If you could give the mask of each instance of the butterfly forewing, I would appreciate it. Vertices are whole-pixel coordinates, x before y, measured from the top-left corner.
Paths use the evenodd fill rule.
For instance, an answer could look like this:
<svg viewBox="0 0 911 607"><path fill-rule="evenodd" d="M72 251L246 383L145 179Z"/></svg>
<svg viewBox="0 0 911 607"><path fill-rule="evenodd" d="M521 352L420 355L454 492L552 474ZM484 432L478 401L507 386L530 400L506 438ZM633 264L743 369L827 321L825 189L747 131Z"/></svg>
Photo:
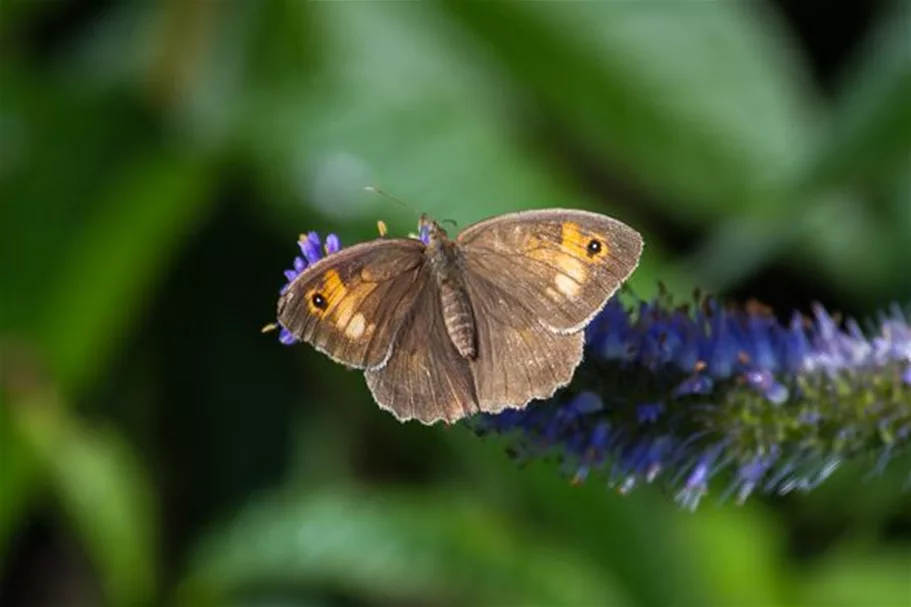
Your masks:
<svg viewBox="0 0 911 607"><path fill-rule="evenodd" d="M543 325L556 331L571 333L581 330L605 304L610 297L637 266L642 249L642 238L636 231L621 222L602 215L581 211L555 209L523 212L499 216L470 226L457 237L464 261L466 275L486 277L521 302Z"/></svg>
<svg viewBox="0 0 911 607"><path fill-rule="evenodd" d="M352 367L369 368L384 364L390 353L396 333L410 313L420 291L418 281L425 264L424 247L420 241L408 239L374 241L346 248L315 263L293 281L278 301L278 322L299 339L309 343L335 360Z"/></svg>

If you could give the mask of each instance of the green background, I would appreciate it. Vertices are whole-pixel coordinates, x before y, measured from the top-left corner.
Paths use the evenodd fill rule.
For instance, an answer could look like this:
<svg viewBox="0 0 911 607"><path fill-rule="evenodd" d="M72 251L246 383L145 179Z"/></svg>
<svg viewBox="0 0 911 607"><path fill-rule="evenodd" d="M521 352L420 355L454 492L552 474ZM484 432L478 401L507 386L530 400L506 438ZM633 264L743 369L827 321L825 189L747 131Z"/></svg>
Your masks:
<svg viewBox="0 0 911 607"><path fill-rule="evenodd" d="M657 486L619 497L596 478L572 488L553 463L516 467L498 440L475 438L467 429L402 425L373 405L362 379L304 346L285 348L258 329L274 317L277 293L301 231L336 232L345 244L374 237L378 218L396 235L415 230L417 214L361 189L378 185L422 211L465 224L496 213L545 206L591 208L612 214L643 231L648 246L631 284L647 297L661 280L684 300L695 286L741 301L756 296L785 316L814 302L867 319L893 302L911 302L911 5L906 0L797 8L785 2L664 1L496 3L314 3L286 1L42 2L0 1L0 523L3 604L364 605L911 605L911 504L907 455L876 479L864 479L871 462L848 466L812 494L754 498L744 508L716 500L725 487L715 487L696 514L684 512Z"/></svg>

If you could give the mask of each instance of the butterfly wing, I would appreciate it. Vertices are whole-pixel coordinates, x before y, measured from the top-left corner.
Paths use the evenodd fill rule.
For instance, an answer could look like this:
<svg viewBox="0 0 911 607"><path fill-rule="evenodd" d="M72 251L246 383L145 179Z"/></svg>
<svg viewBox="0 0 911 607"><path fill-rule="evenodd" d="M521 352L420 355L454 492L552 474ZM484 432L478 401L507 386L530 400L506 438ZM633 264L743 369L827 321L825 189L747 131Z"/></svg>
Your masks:
<svg viewBox="0 0 911 607"><path fill-rule="evenodd" d="M425 264L424 246L420 241L412 239L377 240L348 247L318 261L299 275L280 296L278 303L278 322L300 340L309 343L336 361L355 368L369 368L381 366L386 362L403 321L411 312L420 290L417 286L419 278L427 275L423 271Z"/></svg>
<svg viewBox="0 0 911 607"><path fill-rule="evenodd" d="M425 267L418 282L421 286L416 300L397 337L393 351L386 364L381 367L369 369L365 372L366 381L377 403L394 414L401 421L416 419L428 425L442 419L451 422L479 411L468 361L460 356L445 328L439 287L432 275L429 267Z"/></svg>
<svg viewBox="0 0 911 607"><path fill-rule="evenodd" d="M467 272L464 279L474 313L477 343L477 356L470 363L480 410L493 414L507 407L520 407L532 400L550 397L557 389L568 384L583 356L584 333L562 334L554 331L543 323L531 309L491 278Z"/></svg>
<svg viewBox="0 0 911 607"><path fill-rule="evenodd" d="M470 226L458 235L457 242L462 252L466 275L492 278L501 289L518 301L540 322L554 331L562 333L574 333L584 328L637 266L643 245L641 237L636 231L619 221L596 213L574 210L550 209L501 215Z"/></svg>

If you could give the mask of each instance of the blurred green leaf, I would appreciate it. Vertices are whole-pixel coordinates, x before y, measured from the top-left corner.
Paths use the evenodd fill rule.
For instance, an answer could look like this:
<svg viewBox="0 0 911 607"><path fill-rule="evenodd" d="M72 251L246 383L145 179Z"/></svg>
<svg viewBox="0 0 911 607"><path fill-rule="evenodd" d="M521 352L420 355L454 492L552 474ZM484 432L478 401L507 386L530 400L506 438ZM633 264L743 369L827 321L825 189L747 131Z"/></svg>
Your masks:
<svg viewBox="0 0 911 607"><path fill-rule="evenodd" d="M15 433L34 459L42 474L49 480L51 489L67 515L74 532L81 540L100 577L106 596L113 605L146 604L156 592L157 524L152 488L131 447L113 430L96 425L89 427L72 417L48 390L41 390L6 407L10 427L5 431Z"/></svg>
<svg viewBox="0 0 911 607"><path fill-rule="evenodd" d="M0 37L5 43L11 38L24 31L31 21L38 19L43 15L52 12L55 7L55 3L48 3L21 1L8 0L0 3Z"/></svg>
<svg viewBox="0 0 911 607"><path fill-rule="evenodd" d="M501 114L491 110L492 102L499 93L493 82L470 61L432 7L413 3L354 4L324 3L312 5L313 18L321 24L326 48L322 67L296 94L272 97L262 94L250 97L244 138L267 179L280 181L288 195L282 204L299 203L301 191L317 210L341 220L367 216L402 214L401 210L387 200L360 191L365 184L378 185L422 210L464 223L500 212L538 206L593 206L580 198L580 193L542 167L541 163L513 141Z"/></svg>
<svg viewBox="0 0 911 607"><path fill-rule="evenodd" d="M810 194L830 192L840 188L865 186L911 172L911 57L909 39L909 24L911 20L911 2L901 0L872 30L870 37L842 85L839 97L834 105L828 130L800 177L800 191Z"/></svg>
<svg viewBox="0 0 911 607"><path fill-rule="evenodd" d="M253 19L258 20L253 29L246 60L245 73L254 90L265 91L298 90L302 80L307 79L315 65L315 60L323 44L321 31L312 21L310 3L303 3L296 0L278 0L259 6L251 6Z"/></svg>
<svg viewBox="0 0 911 607"><path fill-rule="evenodd" d="M80 386L94 379L120 344L126 327L144 306L146 297L180 247L180 243L193 228L210 199L210 174L203 160L182 154L152 152L119 175L93 207L87 225L69 242L72 252L66 264L66 271L58 274L56 280L49 283L40 337L55 374L66 387Z"/></svg>
<svg viewBox="0 0 911 607"><path fill-rule="evenodd" d="M573 486L555 463L535 463L527 467L517 465L506 453L506 441L493 438L480 439L467 431L446 432L447 440L458 453L461 466L469 471L462 491L482 494L513 518L547 525L550 532L570 543L587 560L601 565L605 573L616 577L634 604L649 607L663 607L670 604L709 604L713 590L711 580L693 581L694 562L689 558L690 544L677 532L676 517L683 515L673 503L649 488L644 488L629 495L620 495L595 477L579 486ZM654 579L662 579L662 584L655 584Z"/></svg>
<svg viewBox="0 0 911 607"><path fill-rule="evenodd" d="M180 595L182 605L221 604L240 594L261 587L290 589L300 586L325 586L349 596L382 597L393 602L408 600L449 600L459 604L626 605L604 572L588 565L585 560L543 535L524 533L493 511L481 507L458 492L404 492L387 489L382 491L322 490L257 498L256 503L204 542L196 554Z"/></svg>
<svg viewBox="0 0 911 607"><path fill-rule="evenodd" d="M778 537L774 523L757 508L740 508L729 502L722 506L707 504L697 518L680 512L675 522L691 561L692 583L699 583L712 590L712 604L762 607L783 604L787 586L782 582L788 578L779 567L778 555L781 549L782 538Z"/></svg>
<svg viewBox="0 0 911 607"><path fill-rule="evenodd" d="M858 605L874 605L884 607L906 607L911 604L911 560L906 552L877 551L874 555L862 548L853 548L833 555L795 577L801 582L797 604L803 607L852 607Z"/></svg>
<svg viewBox="0 0 911 607"><path fill-rule="evenodd" d="M865 54L858 57L820 136L809 153L796 164L791 180L779 200L767 201L785 214L762 218L732 216L717 226L696 253L676 270L681 274L695 274L706 288L721 290L790 249L793 261L815 275L821 269L832 282L847 291L866 292L873 301L892 290L895 279L907 266L905 230L911 229L906 209L911 208L911 196L896 200L891 217L873 212L876 198L869 188L883 182L889 185L897 177L911 173L911 63L911 47L908 43L908 24L911 17L911 3L903 0L874 29ZM859 188L867 188L865 199L850 195Z"/></svg>
<svg viewBox="0 0 911 607"><path fill-rule="evenodd" d="M617 578L636 605L661 607L669 604L692 605L777 605L785 595L780 583L784 576L776 566L780 540L775 534L775 528L760 509L738 507L729 502L718 506L709 499L696 516L682 510L655 487L642 487L625 496L607 487L596 474L580 486L571 486L570 481L559 473L557 464L536 464L520 468L503 453L504 441L495 439L480 440L466 432L448 432L446 436L471 471L469 483L473 492L482 492L504 502L500 507L510 511L515 518L529 517L547 521L548 527L573 545L593 563L600 563Z"/></svg>
<svg viewBox="0 0 911 607"><path fill-rule="evenodd" d="M911 449L898 455L882 469L874 473L880 463L869 457L861 457L854 461L847 462L821 486L797 499L793 499L790 505L792 515L817 524L840 524L839 521L850 521L854 535L876 535L878 526L894 512L911 512L911 492L895 490L908 484L908 472L911 468ZM825 512L825 517L820 517L819 512Z"/></svg>
<svg viewBox="0 0 911 607"><path fill-rule="evenodd" d="M0 133L3 137L0 185L0 284L16 296L0 298L0 326L5 332L11 330L21 338L32 333L45 319L40 313L48 299L49 277L71 253L74 235L80 233L101 191L134 159L138 147L146 154L152 134L134 106L123 103L120 97L99 94L68 82L44 82L25 70L7 70L0 73L3 91L0 97ZM74 153L73 142L79 142L78 153Z"/></svg>
<svg viewBox="0 0 911 607"><path fill-rule="evenodd" d="M906 271L911 265L911 247L905 246L911 239L911 170L907 174L898 176L895 183L889 189L886 195L895 217L896 233L896 241L892 258L895 275L899 280L904 277L905 300L911 300L911 278Z"/></svg>
<svg viewBox="0 0 911 607"><path fill-rule="evenodd" d="M672 273L689 276L703 288L711 292L722 292L790 252L792 265L807 275L817 275L822 270L831 282L846 290L868 291L872 296L890 280L887 258L892 243L882 224L861 200L845 195L831 197L795 210L796 216L757 220L751 217L733 216L715 225L695 252L672 266Z"/></svg>
<svg viewBox="0 0 911 607"><path fill-rule="evenodd" d="M896 182L906 178L911 172L911 50L908 25L911 21L911 2L902 0L874 28L866 49L843 84L841 95L834 107L827 136L822 140L795 183L796 192L810 199L827 194L832 202L811 214L816 220L803 222L803 231L796 240L796 257L822 269L833 283L844 289L867 294L872 303L902 291L894 288L896 281L907 275L908 250L907 235L911 229L907 209L911 207L911 194L894 196ZM864 192L863 199L850 201L838 192ZM906 277L903 291L907 294L911 284Z"/></svg>
<svg viewBox="0 0 911 607"><path fill-rule="evenodd" d="M694 213L714 213L732 206L760 216L793 203L767 195L788 179L792 165L806 154L813 139L816 108L785 30L759 4L714 2L450 3L451 12L514 77L519 87L531 92L555 121L567 128L589 148L600 151L608 164L634 180L637 186L658 193L667 211L692 222Z"/></svg>
<svg viewBox="0 0 911 607"><path fill-rule="evenodd" d="M0 555L6 555L11 534L23 517L41 470L27 444L17 432L11 421L9 411L10 404L4 386L0 385ZM0 351L0 365L2 365L4 353Z"/></svg>

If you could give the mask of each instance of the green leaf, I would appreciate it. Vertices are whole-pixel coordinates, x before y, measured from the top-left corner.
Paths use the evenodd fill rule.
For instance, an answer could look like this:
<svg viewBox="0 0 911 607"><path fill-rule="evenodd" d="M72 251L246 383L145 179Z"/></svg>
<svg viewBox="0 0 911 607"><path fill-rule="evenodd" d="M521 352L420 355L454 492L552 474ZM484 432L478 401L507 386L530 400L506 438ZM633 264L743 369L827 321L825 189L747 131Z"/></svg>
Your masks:
<svg viewBox="0 0 911 607"><path fill-rule="evenodd" d="M856 605L875 605L885 607L907 607L911 601L911 564L907 551L868 550L859 546L850 550L846 549L825 559L810 571L802 571L797 579L800 583L799 587L800 605L807 607L827 607L837 605L849 606Z"/></svg>
<svg viewBox="0 0 911 607"><path fill-rule="evenodd" d="M434 214L460 220L528 204L561 201L573 196L512 147L490 113L482 110L487 85L450 47L422 27L433 16L427 8L415 5L326 3L314 6L327 47L325 67L308 89L296 97L257 101L278 103L277 107L255 104L250 109L249 139L256 154L293 185L307 184L309 198L321 211L343 218L374 213L377 207L401 213L386 200L360 191L364 185L376 184ZM409 79L409 86L401 86L403 77Z"/></svg>
<svg viewBox="0 0 911 607"><path fill-rule="evenodd" d="M12 422L9 410L11 403L5 385L0 385L0 555L6 554L10 536L17 524L24 515L35 488L41 480L41 468L38 464L26 441L20 436ZM8 363L8 352L0 351L0 379L8 371L2 366Z"/></svg>
<svg viewBox="0 0 911 607"><path fill-rule="evenodd" d="M135 106L122 103L115 96L87 93L70 84L50 82L24 70L0 73L4 93L0 98L0 135L4 139L0 156L0 232L0 277L6 296L0 299L0 331L22 338L34 336L35 328L46 321L44 314L57 271L72 255L74 243L91 216L99 195L139 153L147 154L150 147L148 140L153 135L138 115ZM78 154L73 154L72 141L80 142Z"/></svg>
<svg viewBox="0 0 911 607"><path fill-rule="evenodd" d="M612 575L629 595L632 603L645 607L663 607L670 604L692 605L709 604L712 591L710 579L693 583L688 539L678 532L680 512L678 507L649 488L642 488L629 495L621 495L605 486L599 479L593 478L575 487L554 462L535 462L527 466L520 466L505 453L509 441L491 437L482 440L468 431L446 432L447 440L457 452L461 468L468 472L463 491L482 495L513 520L545 521L550 531L571 545L583 559L600 567L604 575ZM662 584L655 584L654 579L662 579Z"/></svg>
<svg viewBox="0 0 911 607"><path fill-rule="evenodd" d="M867 186L911 172L911 59L908 25L911 21L911 2L902 0L872 31L868 41L844 80L839 97L834 106L827 135L820 143L802 173L800 187L809 194L828 192L847 187Z"/></svg>
<svg viewBox="0 0 911 607"><path fill-rule="evenodd" d="M843 194L818 211L821 221L806 223L795 257L813 261L833 284L866 295L870 305L882 305L882 299L908 296L907 264L910 259L907 236L911 228L908 210L911 206L911 195L905 186L911 171L911 45L908 41L908 25L911 21L911 2L903 0L874 28L866 48L843 83L841 95L834 107L828 134L804 168L795 186L804 196L819 198L821 194L859 192L862 199L849 202Z"/></svg>
<svg viewBox="0 0 911 607"><path fill-rule="evenodd" d="M757 508L736 508L730 505L722 509L707 508L697 518L679 512L675 525L688 552L694 556L689 565L692 582L712 589L712 604L765 607L771 605L782 605L787 590L781 582L786 579L777 559L782 550L782 538L777 535L775 525Z"/></svg>
<svg viewBox="0 0 911 607"><path fill-rule="evenodd" d="M768 195L789 180L792 165L806 154L813 138L816 107L784 30L756 4L712 2L447 3L451 12L511 74L519 88L532 94L552 119L568 129L589 149L600 151L605 163L636 182L637 186L658 193L667 210L691 219L693 212L716 212L732 206L761 215L788 207L792 202Z"/></svg>
<svg viewBox="0 0 911 607"><path fill-rule="evenodd" d="M68 413L52 392L45 389L36 391L9 405L5 419L10 425L4 432L14 433L45 478L67 517L75 535L79 537L100 577L105 594L112 605L145 604L154 597L156 577L157 531L152 487L135 454L122 437L109 428L87 427Z"/></svg>
<svg viewBox="0 0 911 607"><path fill-rule="evenodd" d="M911 15L911 3L904 0L874 28L865 52L856 59L822 132L805 158L796 163L792 180L778 201L769 199L769 208L777 209L776 214L764 220L753 216L734 216L715 227L697 252L677 269L682 273L691 273L708 289L722 289L774 258L784 250L793 249L792 264L805 266L806 272L818 277L820 273L845 290L867 294L872 305L879 298L896 296L892 287L906 266L906 230L911 229L907 209L911 208L911 197L879 196L876 190L889 188L894 181L911 172L911 58L907 24ZM894 199L896 204L877 213L878 199Z"/></svg>
<svg viewBox="0 0 911 607"><path fill-rule="evenodd" d="M462 52L432 7L415 3L325 3L313 5L311 18L319 24L325 46L323 66L294 96L284 89L283 94L250 96L244 135L265 177L280 180L291 195L283 203L299 204L303 185L306 199L323 213L342 219L392 214L403 213L386 199L361 192L364 185L378 185L422 210L465 223L493 213L544 205L593 206L515 142L493 100L498 93L492 81Z"/></svg>
<svg viewBox="0 0 911 607"><path fill-rule="evenodd" d="M620 605L626 603L603 575L567 549L539 534L527 535L493 512L454 493L349 490L329 489L298 494L280 494L261 499L202 543L192 562L192 568L180 590L180 603L190 605L220 604L256 589L328 588L356 596L395 603L410 600L450 600L458 604L603 604Z"/></svg>
<svg viewBox="0 0 911 607"><path fill-rule="evenodd" d="M39 340L43 345L55 375L68 389L90 383L104 367L120 343L126 327L145 304L145 300L171 257L180 250L180 243L196 223L210 198L208 194L209 172L201 160L179 154L154 152L137 161L119 175L91 209L91 214L82 230L71 235L65 272L58 272L48 286Z"/></svg>

